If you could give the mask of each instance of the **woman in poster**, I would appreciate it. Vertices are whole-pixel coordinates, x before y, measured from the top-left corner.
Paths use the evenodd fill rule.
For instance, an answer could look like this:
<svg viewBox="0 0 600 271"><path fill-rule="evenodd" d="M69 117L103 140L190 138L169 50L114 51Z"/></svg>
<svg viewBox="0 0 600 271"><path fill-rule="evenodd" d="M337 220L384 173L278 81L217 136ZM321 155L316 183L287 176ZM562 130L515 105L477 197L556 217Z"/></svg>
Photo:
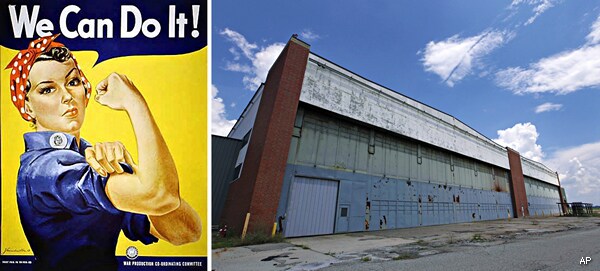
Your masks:
<svg viewBox="0 0 600 271"><path fill-rule="evenodd" d="M118 266L115 256L115 249L120 231L128 238L148 245L161 239L176 245L197 241L201 233L201 224L198 214L179 195L179 180L175 164L169 150L142 94L126 76L114 73L99 83L95 100L102 105L127 112L134 130L138 148L139 166L135 163L126 148L120 142L90 144L79 136L84 121L86 108L91 95L91 87L70 51L63 45L54 41L58 35L38 38L29 44L29 48L18 53L7 68L12 68L10 81L11 99L24 120L33 124L35 132L25 133L25 151L21 156L17 185L17 198L22 227L36 258L34 265L35 270L117 270Z"/></svg>

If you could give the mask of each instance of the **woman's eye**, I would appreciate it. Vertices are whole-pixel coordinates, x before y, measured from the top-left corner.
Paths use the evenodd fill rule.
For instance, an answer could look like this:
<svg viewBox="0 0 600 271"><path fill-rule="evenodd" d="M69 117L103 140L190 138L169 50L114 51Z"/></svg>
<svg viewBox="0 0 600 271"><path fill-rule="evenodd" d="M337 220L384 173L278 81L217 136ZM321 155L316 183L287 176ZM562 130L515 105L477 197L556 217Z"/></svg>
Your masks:
<svg viewBox="0 0 600 271"><path fill-rule="evenodd" d="M81 81L80 80L79 78L75 78L73 79L70 81L69 81L68 85L71 86L75 86L79 85Z"/></svg>
<svg viewBox="0 0 600 271"><path fill-rule="evenodd" d="M43 88L40 90L40 94L48 94L54 91L54 88L46 87L48 88Z"/></svg>

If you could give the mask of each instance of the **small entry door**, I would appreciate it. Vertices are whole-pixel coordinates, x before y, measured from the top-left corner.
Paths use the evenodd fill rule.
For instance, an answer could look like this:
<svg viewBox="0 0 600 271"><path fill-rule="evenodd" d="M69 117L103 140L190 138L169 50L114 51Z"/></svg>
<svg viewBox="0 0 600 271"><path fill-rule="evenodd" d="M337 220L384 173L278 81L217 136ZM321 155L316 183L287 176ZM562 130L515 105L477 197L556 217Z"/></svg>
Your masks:
<svg viewBox="0 0 600 271"><path fill-rule="evenodd" d="M348 232L349 230L349 225L350 205L348 204L340 204L339 208L338 209L338 220L336 224L336 232Z"/></svg>

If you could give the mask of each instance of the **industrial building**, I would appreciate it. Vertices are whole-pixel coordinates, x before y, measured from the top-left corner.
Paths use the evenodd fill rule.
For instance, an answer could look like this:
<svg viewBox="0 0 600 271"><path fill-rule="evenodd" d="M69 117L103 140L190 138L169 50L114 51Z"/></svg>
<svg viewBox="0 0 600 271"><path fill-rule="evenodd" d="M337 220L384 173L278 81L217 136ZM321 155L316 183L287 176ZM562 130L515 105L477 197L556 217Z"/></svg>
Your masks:
<svg viewBox="0 0 600 271"><path fill-rule="evenodd" d="M561 211L557 203L564 200L557 173L542 164L523 157L516 151L499 145L452 116L364 78L310 51L310 46L293 35L270 70L265 83L261 85L227 137L213 139L213 221L240 232L248 219L248 231L271 231L275 222L278 230L288 237L364 231L533 216L558 215Z"/></svg>

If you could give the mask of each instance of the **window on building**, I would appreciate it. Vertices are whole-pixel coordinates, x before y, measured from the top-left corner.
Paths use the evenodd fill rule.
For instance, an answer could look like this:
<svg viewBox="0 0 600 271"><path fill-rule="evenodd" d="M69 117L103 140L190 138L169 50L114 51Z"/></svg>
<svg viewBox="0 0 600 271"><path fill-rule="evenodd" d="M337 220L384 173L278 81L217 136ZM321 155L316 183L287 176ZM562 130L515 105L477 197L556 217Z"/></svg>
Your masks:
<svg viewBox="0 0 600 271"><path fill-rule="evenodd" d="M245 135L242 140L242 146L244 146L248 143L252 130L252 129L248 131Z"/></svg>
<svg viewBox="0 0 600 271"><path fill-rule="evenodd" d="M341 208L340 216L343 217L347 217L348 213L348 208L346 207L342 207L344 208Z"/></svg>
<svg viewBox="0 0 600 271"><path fill-rule="evenodd" d="M235 167L234 171L233 180L235 180L239 178L240 177L240 173L242 166L242 164L239 164L239 165Z"/></svg>

